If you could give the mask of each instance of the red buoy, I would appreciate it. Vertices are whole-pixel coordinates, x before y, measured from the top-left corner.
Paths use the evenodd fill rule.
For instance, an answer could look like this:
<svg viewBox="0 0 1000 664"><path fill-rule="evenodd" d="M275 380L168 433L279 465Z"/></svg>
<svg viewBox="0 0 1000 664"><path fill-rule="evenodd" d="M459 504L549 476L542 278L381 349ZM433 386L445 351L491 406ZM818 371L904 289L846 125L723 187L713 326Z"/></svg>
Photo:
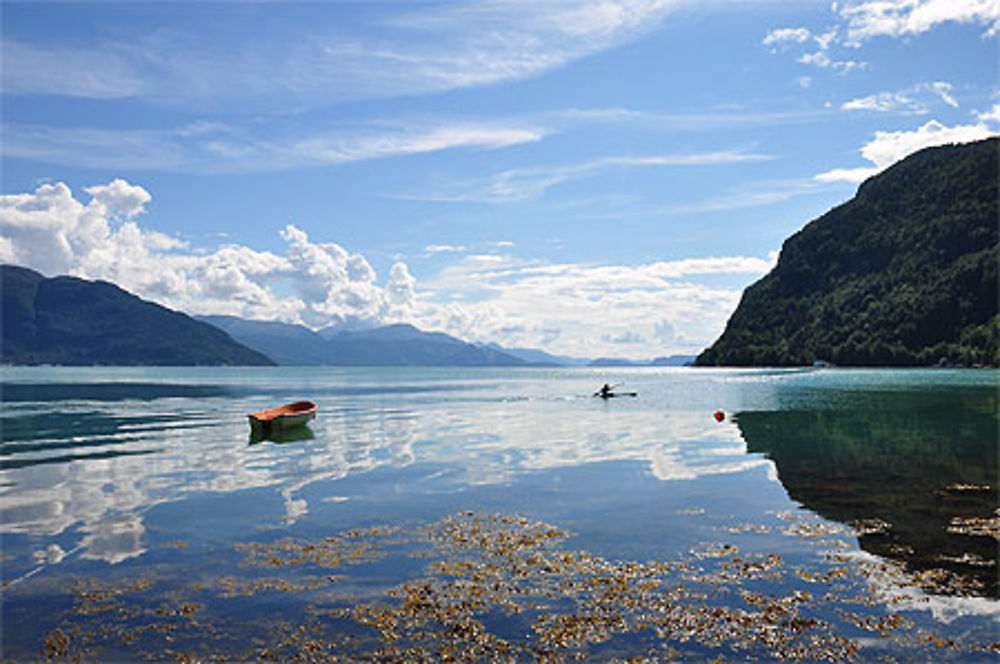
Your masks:
<svg viewBox="0 0 1000 664"><path fill-rule="evenodd" d="M714 417L717 422L721 422L725 419L725 415L723 411L719 410L718 410L714 412Z"/></svg>

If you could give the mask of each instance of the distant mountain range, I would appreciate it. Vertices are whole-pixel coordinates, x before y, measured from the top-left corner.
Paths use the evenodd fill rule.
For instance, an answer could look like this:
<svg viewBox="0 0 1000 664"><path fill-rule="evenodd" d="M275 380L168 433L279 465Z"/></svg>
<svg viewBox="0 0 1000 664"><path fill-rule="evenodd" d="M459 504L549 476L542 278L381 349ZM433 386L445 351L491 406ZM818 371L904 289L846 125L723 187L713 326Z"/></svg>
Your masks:
<svg viewBox="0 0 1000 664"><path fill-rule="evenodd" d="M0 343L0 361L6 364L121 365L272 365L269 358L236 342L224 331L183 314L141 299L110 283L64 276L49 278L29 269L3 264L0 268L0 288L2 292L2 339Z"/></svg>
<svg viewBox="0 0 1000 664"><path fill-rule="evenodd" d="M329 328L316 332L299 325L249 320L228 316L202 316L199 320L218 327L240 342L263 353L281 365L324 366L525 366L529 362L491 347L477 346L442 333L422 331L409 324L398 324L363 330L340 330Z"/></svg>
<svg viewBox="0 0 1000 664"><path fill-rule="evenodd" d="M220 328L241 343L266 355L281 365L318 366L596 366L606 367L681 366L692 364L696 356L681 355L644 362L607 358L596 360L553 355L537 349L505 348L493 343L482 345L472 344L439 332L426 332L408 324L398 324L366 329L341 330L335 327L314 331L300 325L250 320L229 316L199 316L199 320Z"/></svg>
<svg viewBox="0 0 1000 664"><path fill-rule="evenodd" d="M659 367L670 367L691 366L696 359L696 355L671 355L673 356L659 357L649 361L638 361L621 358L605 357L595 359L588 362L586 366L595 367L646 367L650 366Z"/></svg>
<svg viewBox="0 0 1000 664"><path fill-rule="evenodd" d="M786 240L775 269L745 291L722 336L697 358L697 365L798 366L820 360L851 366L1000 365L1000 305L998 301L998 258L1000 254L998 182L1000 178L1000 138L991 138L980 142L931 148L915 153L862 184L854 198L823 215Z"/></svg>
<svg viewBox="0 0 1000 664"><path fill-rule="evenodd" d="M427 332L405 323L365 329L339 329L335 327L314 331L300 325L223 316L192 317L137 297L110 283L65 276L49 278L24 267L1 265L2 306L0 360L5 364L103 365L246 365L347 366L646 366L650 364L622 360L597 361L552 355L536 349L505 349L495 344L475 345L440 332ZM665 363L682 364L691 358L678 356L682 361Z"/></svg>

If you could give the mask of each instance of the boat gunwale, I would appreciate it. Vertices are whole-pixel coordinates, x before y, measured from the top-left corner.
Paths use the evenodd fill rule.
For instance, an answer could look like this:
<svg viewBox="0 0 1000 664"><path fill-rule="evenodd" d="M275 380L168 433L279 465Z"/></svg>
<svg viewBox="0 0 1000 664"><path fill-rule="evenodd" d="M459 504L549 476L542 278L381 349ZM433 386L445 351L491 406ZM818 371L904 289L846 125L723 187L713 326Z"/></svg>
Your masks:
<svg viewBox="0 0 1000 664"><path fill-rule="evenodd" d="M313 418L318 408L315 403L307 400L303 400L248 414L249 419L253 423L266 424L280 421L284 418L290 419L295 418L305 418L303 422Z"/></svg>

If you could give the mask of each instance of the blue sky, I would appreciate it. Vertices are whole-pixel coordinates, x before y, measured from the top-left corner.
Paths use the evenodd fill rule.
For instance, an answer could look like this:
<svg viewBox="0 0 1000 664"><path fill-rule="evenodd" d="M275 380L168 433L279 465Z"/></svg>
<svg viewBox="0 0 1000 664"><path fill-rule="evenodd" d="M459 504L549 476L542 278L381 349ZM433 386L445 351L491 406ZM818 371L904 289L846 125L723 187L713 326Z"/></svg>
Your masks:
<svg viewBox="0 0 1000 664"><path fill-rule="evenodd" d="M983 138L1000 130L998 63L1000 2L965 0L810 2L646 0L497 0L484 2L35 2L2 4L2 198L0 202L0 259L56 274L108 279L144 297L193 313L223 313L324 326L405 321L470 339L576 355L643 358L700 351L720 333L743 288L769 270L785 237L853 194L859 182L923 146Z"/></svg>

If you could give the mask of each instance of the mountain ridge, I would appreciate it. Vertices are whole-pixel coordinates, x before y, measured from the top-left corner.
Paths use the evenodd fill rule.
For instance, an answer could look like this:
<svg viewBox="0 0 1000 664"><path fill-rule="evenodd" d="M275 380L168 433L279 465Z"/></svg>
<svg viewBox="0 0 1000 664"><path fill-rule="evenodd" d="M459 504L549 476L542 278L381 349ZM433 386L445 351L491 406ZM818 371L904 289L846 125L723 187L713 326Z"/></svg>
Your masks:
<svg viewBox="0 0 1000 664"><path fill-rule="evenodd" d="M820 360L846 366L999 365L997 339L1000 321L998 311L997 262L1000 245L997 216L1000 137L973 143L930 148L917 152L861 184L855 197L815 219L785 241L774 270L747 288L719 340L697 357L696 365L781 366L810 364Z"/></svg>
<svg viewBox="0 0 1000 664"><path fill-rule="evenodd" d="M6 364L109 365L150 365L173 366L204 365L274 365L271 359L238 343L223 331L194 319L185 314L142 299L107 281L90 281L69 276L48 277L27 268L4 264L0 268L0 287L2 291L0 360Z"/></svg>
<svg viewBox="0 0 1000 664"><path fill-rule="evenodd" d="M422 331L407 322L364 329L341 330L336 328L326 328L317 332L299 325L269 321L249 320L231 316L200 316L200 320L218 327L246 345L266 354L280 364L303 366L525 366L527 362L492 348L474 345L440 332Z"/></svg>

